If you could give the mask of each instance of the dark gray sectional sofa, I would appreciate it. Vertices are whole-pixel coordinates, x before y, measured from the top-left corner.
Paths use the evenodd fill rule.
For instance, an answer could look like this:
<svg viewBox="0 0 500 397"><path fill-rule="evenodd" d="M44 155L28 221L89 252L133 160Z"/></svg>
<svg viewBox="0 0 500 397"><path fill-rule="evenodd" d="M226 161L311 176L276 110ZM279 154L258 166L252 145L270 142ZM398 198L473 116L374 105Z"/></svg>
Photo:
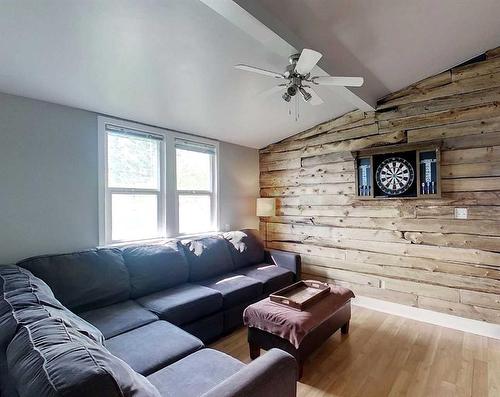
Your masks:
<svg viewBox="0 0 500 397"><path fill-rule="evenodd" d="M280 251L265 250L255 230L244 230L196 239L171 241L161 244L97 249L68 254L36 257L24 260L15 265L0 266L0 396L29 396L173 396L177 397L262 396L284 397L295 396L296 384L296 364L291 356L280 350L273 350L248 365L220 352L204 347L204 342L212 341L242 324L242 312L247 305L300 278L300 256Z"/></svg>

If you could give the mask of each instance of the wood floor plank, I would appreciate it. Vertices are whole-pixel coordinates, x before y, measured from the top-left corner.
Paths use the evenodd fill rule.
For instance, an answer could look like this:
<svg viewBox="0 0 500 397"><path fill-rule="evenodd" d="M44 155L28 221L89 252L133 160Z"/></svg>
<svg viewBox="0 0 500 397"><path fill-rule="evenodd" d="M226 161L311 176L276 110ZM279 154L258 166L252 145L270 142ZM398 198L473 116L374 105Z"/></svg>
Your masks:
<svg viewBox="0 0 500 397"><path fill-rule="evenodd" d="M409 396L498 397L500 393L500 341L370 310L354 306L349 335L343 336L338 332L328 339L305 363L303 376L298 385L298 397L389 397ZM250 362L246 337L246 329L242 328L215 343L212 347L222 351L246 363Z"/></svg>

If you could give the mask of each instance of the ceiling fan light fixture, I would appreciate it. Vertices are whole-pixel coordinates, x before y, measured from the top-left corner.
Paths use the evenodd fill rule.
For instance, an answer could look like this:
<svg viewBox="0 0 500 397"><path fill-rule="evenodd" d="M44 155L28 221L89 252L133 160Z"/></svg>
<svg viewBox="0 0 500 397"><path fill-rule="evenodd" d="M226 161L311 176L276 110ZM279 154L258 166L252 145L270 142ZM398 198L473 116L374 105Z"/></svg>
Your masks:
<svg viewBox="0 0 500 397"><path fill-rule="evenodd" d="M286 92L282 95L282 100L283 98L286 102L290 102L291 98L291 96Z"/></svg>
<svg viewBox="0 0 500 397"><path fill-rule="evenodd" d="M287 87L287 94L292 97L296 95L297 91L297 86L294 84L292 84Z"/></svg>
<svg viewBox="0 0 500 397"><path fill-rule="evenodd" d="M312 95L307 92L304 88L300 87L299 90L304 100L307 102L312 98Z"/></svg>

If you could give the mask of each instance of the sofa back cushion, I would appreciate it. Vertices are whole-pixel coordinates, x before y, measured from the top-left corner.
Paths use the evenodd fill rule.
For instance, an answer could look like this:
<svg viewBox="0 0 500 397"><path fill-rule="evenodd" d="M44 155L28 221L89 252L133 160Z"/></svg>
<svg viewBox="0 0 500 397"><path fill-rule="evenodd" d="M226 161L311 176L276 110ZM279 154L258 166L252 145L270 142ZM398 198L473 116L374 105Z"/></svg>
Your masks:
<svg viewBox="0 0 500 397"><path fill-rule="evenodd" d="M123 249L123 255L130 277L131 297L136 298L187 282L189 277L189 267L183 250L179 241L174 241L161 245L137 246L127 247Z"/></svg>
<svg viewBox="0 0 500 397"><path fill-rule="evenodd" d="M7 280L12 277L10 276L18 271L16 266L5 266L0 266L0 347L0 396L18 397L13 380L12 380L7 368L6 351L7 347L15 333L17 328L16 327L9 317L9 313L11 313L9 304L4 299L6 288L11 290L14 283L11 283Z"/></svg>
<svg viewBox="0 0 500 397"><path fill-rule="evenodd" d="M45 282L39 278L34 276L31 272L16 265L0 265L0 290L2 294L8 294L13 293L18 294L24 292L31 292L37 296L55 298L53 292Z"/></svg>
<svg viewBox="0 0 500 397"><path fill-rule="evenodd" d="M75 397L79 396L108 397L159 397L159 392L151 385L147 379L132 370L129 366L100 346L57 319L47 318L28 325L22 325L7 348L7 361L10 373L20 397L28 396L51 397Z"/></svg>
<svg viewBox="0 0 500 397"><path fill-rule="evenodd" d="M202 280L232 271L234 267L228 247L224 239L220 236L211 236L198 239L183 240L182 242L190 268L190 281L198 281Z"/></svg>
<svg viewBox="0 0 500 397"><path fill-rule="evenodd" d="M18 330L20 326L30 324L48 318L57 318L69 326L98 343L103 344L104 338L101 332L96 328L71 312L66 308L55 298L47 284L40 279L34 276L28 271L17 266L0 266L0 395L17 396L11 374L7 371L6 350L8 345Z"/></svg>
<svg viewBox="0 0 500 397"><path fill-rule="evenodd" d="M14 383L8 371L6 357L6 351L0 351L0 396L5 397L19 397Z"/></svg>
<svg viewBox="0 0 500 397"><path fill-rule="evenodd" d="M264 245L257 230L249 229L243 229L243 230L224 233L223 236L227 242L230 251L233 259L234 265L236 268L240 268L264 262L265 254L264 249Z"/></svg>
<svg viewBox="0 0 500 397"><path fill-rule="evenodd" d="M68 308L77 312L84 311L108 305L129 299L129 276L120 249L94 249L86 251L68 254L35 257L19 262L18 265L29 270L48 284L59 301Z"/></svg>
<svg viewBox="0 0 500 397"><path fill-rule="evenodd" d="M98 343L104 344L104 338L101 332L96 328L64 307L54 296L47 285L28 271L17 266L0 266L0 286L1 290L0 303L0 348L5 349L20 325L27 324L49 317L57 317L80 332Z"/></svg>

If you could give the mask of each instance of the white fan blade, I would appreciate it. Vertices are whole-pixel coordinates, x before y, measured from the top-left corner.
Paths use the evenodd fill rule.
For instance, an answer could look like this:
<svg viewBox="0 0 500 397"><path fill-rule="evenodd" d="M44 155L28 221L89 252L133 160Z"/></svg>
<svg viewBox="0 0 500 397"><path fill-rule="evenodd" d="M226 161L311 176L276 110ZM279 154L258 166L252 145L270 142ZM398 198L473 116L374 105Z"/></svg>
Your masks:
<svg viewBox="0 0 500 397"><path fill-rule="evenodd" d="M299 58L297 62L295 70L298 74L302 75L306 75L311 72L313 68L321 58L322 54L316 51L309 49L303 49Z"/></svg>
<svg viewBox="0 0 500 397"><path fill-rule="evenodd" d="M257 97L262 98L266 98L272 95L285 89L286 85L287 84L282 84L284 85L280 85L272 87L271 88L257 94Z"/></svg>
<svg viewBox="0 0 500 397"><path fill-rule="evenodd" d="M237 64L239 65L235 65L235 68L246 71L260 74L272 77L284 79L285 78L282 74L270 71L255 67L247 65L241 64Z"/></svg>
<svg viewBox="0 0 500 397"><path fill-rule="evenodd" d="M322 76L314 77L310 80L314 83L320 85L342 86L353 87L359 87L363 85L364 81L363 77L342 77Z"/></svg>
<svg viewBox="0 0 500 397"><path fill-rule="evenodd" d="M325 102L319 97L319 95L310 87L305 90L310 94L311 94L311 99L307 102L310 103L312 105L320 105Z"/></svg>

